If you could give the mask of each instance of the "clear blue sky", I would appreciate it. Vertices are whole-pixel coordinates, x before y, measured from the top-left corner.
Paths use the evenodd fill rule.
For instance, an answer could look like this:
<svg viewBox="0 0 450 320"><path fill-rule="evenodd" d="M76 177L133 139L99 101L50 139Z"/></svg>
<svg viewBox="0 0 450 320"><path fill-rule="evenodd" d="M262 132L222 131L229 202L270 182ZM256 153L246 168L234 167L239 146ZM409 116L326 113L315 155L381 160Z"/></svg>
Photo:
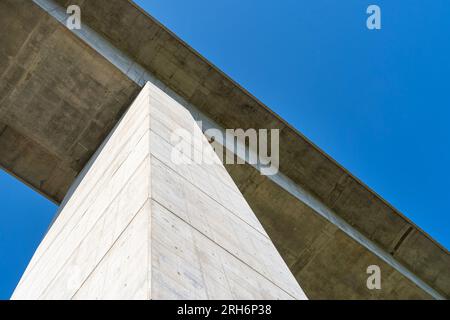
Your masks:
<svg viewBox="0 0 450 320"><path fill-rule="evenodd" d="M450 248L450 168L450 4L448 0L371 0L316 0L312 1L286 0L281 1L249 0L137 0L139 4L193 47L270 107L446 247ZM24 270L56 210L55 206L6 174L0 172L0 298L8 298ZM378 4L382 10L382 30L370 31L365 27L366 9L369 4Z"/></svg>

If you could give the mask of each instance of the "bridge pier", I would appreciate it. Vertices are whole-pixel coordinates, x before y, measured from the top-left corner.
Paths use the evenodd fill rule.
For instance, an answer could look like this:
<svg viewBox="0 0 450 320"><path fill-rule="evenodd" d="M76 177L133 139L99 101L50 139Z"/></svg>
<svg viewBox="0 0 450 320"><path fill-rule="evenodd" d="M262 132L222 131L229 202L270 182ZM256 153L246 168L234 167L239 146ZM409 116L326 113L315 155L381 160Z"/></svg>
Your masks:
<svg viewBox="0 0 450 320"><path fill-rule="evenodd" d="M58 216L36 252L14 294L13 299L306 299L305 295L244 198L222 164L215 161L208 161L209 164L176 164L172 159L171 133L178 128L186 129L203 139L204 147L212 151L203 154L210 157L217 157L198 127L194 126L195 120L187 109L151 83L147 84L74 183L62 205Z"/></svg>

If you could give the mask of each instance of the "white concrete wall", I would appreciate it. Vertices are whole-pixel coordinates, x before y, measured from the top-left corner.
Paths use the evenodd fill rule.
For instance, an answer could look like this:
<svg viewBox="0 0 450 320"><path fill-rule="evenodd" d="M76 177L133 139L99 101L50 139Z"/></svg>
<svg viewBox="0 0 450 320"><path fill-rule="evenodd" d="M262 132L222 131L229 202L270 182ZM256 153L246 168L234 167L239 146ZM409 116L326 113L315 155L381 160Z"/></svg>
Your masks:
<svg viewBox="0 0 450 320"><path fill-rule="evenodd" d="M181 105L155 86L148 83L75 185L65 202L57 219L42 242L26 271L14 294L12 299L306 299L305 295L222 164L175 164L170 158L172 147L170 138L174 129L183 128L197 135L206 147L212 150L190 113ZM209 157L217 157L213 152L209 152Z"/></svg>

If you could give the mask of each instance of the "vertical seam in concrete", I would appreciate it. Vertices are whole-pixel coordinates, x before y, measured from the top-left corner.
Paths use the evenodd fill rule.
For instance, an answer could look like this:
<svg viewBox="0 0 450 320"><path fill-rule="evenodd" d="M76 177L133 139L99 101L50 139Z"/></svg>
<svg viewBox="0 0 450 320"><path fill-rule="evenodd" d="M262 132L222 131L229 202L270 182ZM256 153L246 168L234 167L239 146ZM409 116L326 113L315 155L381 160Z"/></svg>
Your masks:
<svg viewBox="0 0 450 320"><path fill-rule="evenodd" d="M294 299L298 299L295 296L269 278L240 258L238 257L227 249L222 246L214 240L191 224L178 215L158 201L159 200L153 199L156 203L165 209L178 219L189 226L192 229L196 231L223 250L224 251L235 258L259 275L268 281L281 290Z"/></svg>
<svg viewBox="0 0 450 320"><path fill-rule="evenodd" d="M70 199L72 194L77 188L86 175L89 171L95 161L103 151L107 143L111 138L113 136L126 113L121 117L121 118L116 125L110 132L96 151L91 157L80 173L77 177L75 181L71 186L68 191L62 203L60 204L58 212L56 215L55 219L52 223L55 221L59 214L64 208ZM135 130L131 133L130 138L140 129L138 125ZM122 143L122 146L126 144L127 140ZM103 173L107 171L108 167L103 170ZM118 170L116 169L113 174Z"/></svg>
<svg viewBox="0 0 450 320"><path fill-rule="evenodd" d="M149 153L149 177L148 175L149 183L149 188L147 196L149 203L148 222L147 257L147 293L147 300L151 300L153 291L152 289L153 279L152 272L153 274L152 255L152 233L153 223L152 218L153 212L152 207L152 192L153 188L152 175L152 164L151 145L152 141L150 133L151 131L151 118L152 116L150 111L151 103L150 94L148 93L148 106L149 119L148 123L149 141L148 149ZM148 91L148 87L146 86L146 90Z"/></svg>
<svg viewBox="0 0 450 320"><path fill-rule="evenodd" d="M193 241L194 248L196 255L196 259L198 263L205 291L206 297L208 299L210 299L210 296L208 292L208 289L204 275L203 268L199 256L200 258L200 253L198 250L197 242L195 237L193 229L196 229L191 225L193 224L188 224L191 226L190 231ZM170 212L173 214L175 213ZM184 221L185 223L187 222L185 221Z"/></svg>
<svg viewBox="0 0 450 320"><path fill-rule="evenodd" d="M413 226L409 225L407 229L402 235L398 241L395 245L391 253L394 257L395 254L403 243L406 240L413 230L414 229Z"/></svg>
<svg viewBox="0 0 450 320"><path fill-rule="evenodd" d="M177 172L170 167L165 164L164 161L157 156L153 154L151 155L155 158L171 171L178 175L181 178L197 189L209 198L211 199L222 207L236 217L256 231L260 234L266 238L270 239L268 236L240 217L239 215L228 208L223 206L218 200L212 197L196 185L194 183ZM158 133L150 129L153 133L162 139L166 142L170 144L167 140ZM241 192L240 196L243 196Z"/></svg>
<svg viewBox="0 0 450 320"><path fill-rule="evenodd" d="M75 191L79 184L84 178L87 173L88 173L90 168L100 154L103 149L106 145L106 144L114 133L115 129L110 133L107 139L105 139L101 146L97 151L98 151L89 161L88 163L72 185L68 193L65 198L65 201L70 199L71 194ZM68 202L63 202L58 211L48 230L52 227L53 223L58 219L59 215L62 211L67 203ZM57 232L57 233L52 241L47 245L45 250L48 250L53 244L61 233L62 229ZM40 255L34 263L30 271L33 270L35 265L40 261L43 256L44 253ZM139 143L145 135L145 132L139 139L137 143ZM70 222L74 216L72 215L66 223ZM139 130L138 128L132 133L135 134ZM26 279L29 273L24 275L24 279ZM122 162L118 168L122 167L123 163ZM85 212L84 211L80 219L84 216ZM73 226L70 232L76 227ZM123 160L125 161L129 155ZM102 172L104 173L107 169ZM125 140L124 144L127 142ZM93 188L96 186L94 184Z"/></svg>
<svg viewBox="0 0 450 320"><path fill-rule="evenodd" d="M165 164L163 160L152 154L152 158L153 157L159 161L162 165L172 172L199 191L212 200L241 221L264 237L270 240L270 238L259 230L240 217L235 213L226 207L216 199L212 197L196 185L191 181L190 181L174 170L170 167Z"/></svg>
<svg viewBox="0 0 450 320"><path fill-rule="evenodd" d="M82 282L80 286L75 292L72 296L71 299L73 299L83 286L89 279L108 254L109 254L119 240L129 227L134 220L135 220L137 216L149 201L148 200L144 202L144 203L134 214L130 220L117 237L113 242L109 248L99 261L94 267L88 274L84 280Z"/></svg>
<svg viewBox="0 0 450 320"><path fill-rule="evenodd" d="M147 159L149 157L146 157L137 167L125 182L124 185L118 192L112 200L95 221L92 226L87 232L87 234L89 234L104 215L109 210L111 206L118 197L123 190L125 189L127 184L138 170L139 170L142 165ZM58 276L61 272L61 271L67 263L72 257L74 252L78 249L85 239L86 238L83 238L73 251L70 254L59 269L58 270L53 278L49 281L47 285L41 292L39 296L41 296L45 294L50 286L51 286L58 277Z"/></svg>

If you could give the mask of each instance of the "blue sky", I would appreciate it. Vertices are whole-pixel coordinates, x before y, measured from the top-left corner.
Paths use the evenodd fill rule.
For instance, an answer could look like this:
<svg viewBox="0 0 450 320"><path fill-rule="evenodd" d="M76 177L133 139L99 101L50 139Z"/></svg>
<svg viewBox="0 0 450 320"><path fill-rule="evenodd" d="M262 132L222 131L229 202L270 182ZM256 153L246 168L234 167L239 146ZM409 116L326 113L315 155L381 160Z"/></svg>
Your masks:
<svg viewBox="0 0 450 320"><path fill-rule="evenodd" d="M446 0L371 0L318 0L310 1L288 0L279 1L253 0L138 0L136 2L285 119L446 247L450 248L450 168L450 60L450 3ZM3 172L0 176L0 299L9 297L56 211L55 206ZM366 9L369 4L378 4L382 11L382 30L370 32L366 27Z"/></svg>

